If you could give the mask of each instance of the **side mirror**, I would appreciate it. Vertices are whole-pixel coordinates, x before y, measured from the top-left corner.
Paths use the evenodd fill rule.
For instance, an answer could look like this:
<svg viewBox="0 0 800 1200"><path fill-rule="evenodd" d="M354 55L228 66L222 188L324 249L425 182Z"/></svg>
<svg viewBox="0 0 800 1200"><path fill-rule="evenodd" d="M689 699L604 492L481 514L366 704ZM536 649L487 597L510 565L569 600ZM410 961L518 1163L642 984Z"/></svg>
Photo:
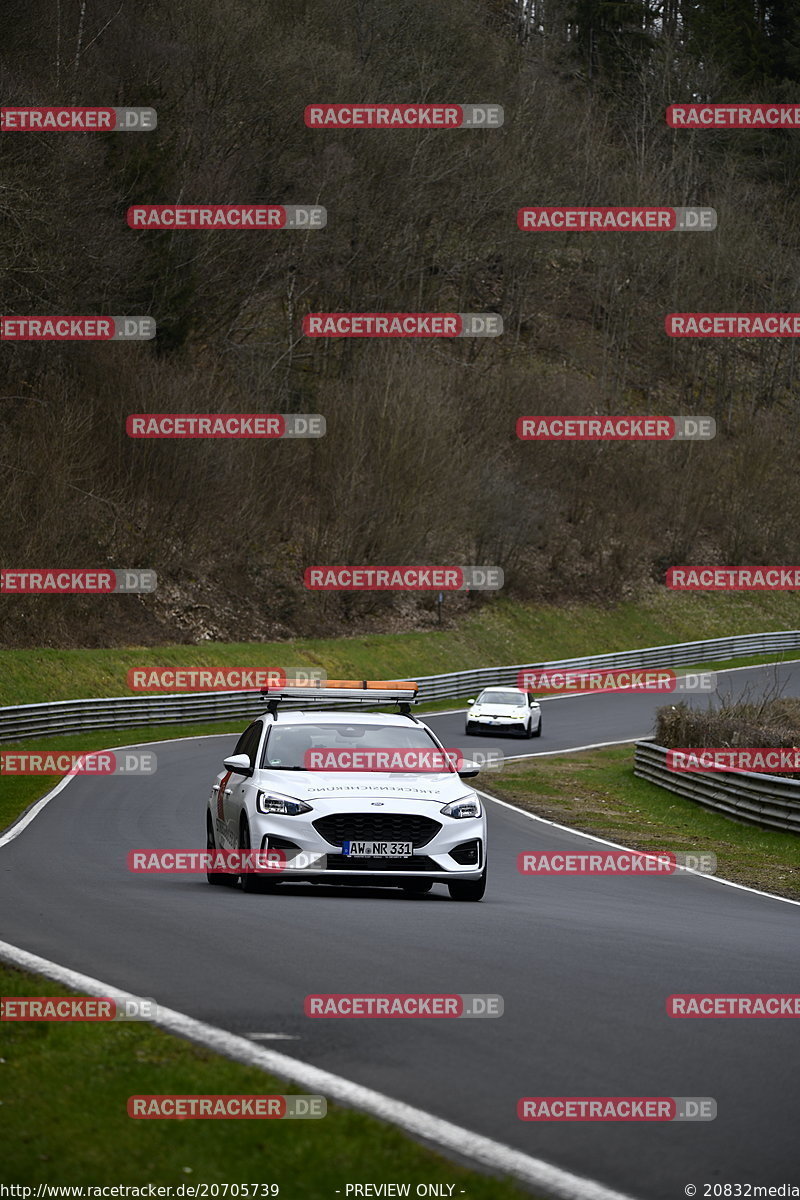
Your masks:
<svg viewBox="0 0 800 1200"><path fill-rule="evenodd" d="M467 700L467 704L472 707L476 702L474 698L472 698Z"/></svg>
<svg viewBox="0 0 800 1200"><path fill-rule="evenodd" d="M245 754L235 754L223 760L223 765L230 771L237 774L248 776L252 774L249 757Z"/></svg>
<svg viewBox="0 0 800 1200"><path fill-rule="evenodd" d="M458 771L459 776L463 779L471 778L477 776L479 773L481 768L477 763L468 760L464 760L461 765Z"/></svg>
<svg viewBox="0 0 800 1200"><path fill-rule="evenodd" d="M529 705L532 707L536 706L538 702L537 701L534 697L531 697L529 701Z"/></svg>

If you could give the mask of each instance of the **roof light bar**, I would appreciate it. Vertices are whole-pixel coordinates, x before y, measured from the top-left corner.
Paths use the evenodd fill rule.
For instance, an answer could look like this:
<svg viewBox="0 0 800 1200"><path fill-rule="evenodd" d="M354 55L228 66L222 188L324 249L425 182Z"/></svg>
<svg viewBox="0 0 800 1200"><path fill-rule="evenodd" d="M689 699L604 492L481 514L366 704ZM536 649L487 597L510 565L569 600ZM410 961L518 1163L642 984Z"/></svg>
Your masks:
<svg viewBox="0 0 800 1200"><path fill-rule="evenodd" d="M286 700L307 700L319 703L328 703L332 700L345 700L349 703L375 704L401 702L405 704L416 702L418 683L410 681L368 681L328 680L301 686L281 685L263 687L260 693L271 701Z"/></svg>

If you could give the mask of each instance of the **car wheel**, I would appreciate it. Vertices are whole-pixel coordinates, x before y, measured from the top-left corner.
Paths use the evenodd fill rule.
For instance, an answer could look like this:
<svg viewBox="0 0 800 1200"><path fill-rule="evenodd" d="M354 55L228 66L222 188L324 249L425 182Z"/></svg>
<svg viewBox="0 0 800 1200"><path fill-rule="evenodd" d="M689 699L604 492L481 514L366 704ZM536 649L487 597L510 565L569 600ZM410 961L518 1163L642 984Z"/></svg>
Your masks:
<svg viewBox="0 0 800 1200"><path fill-rule="evenodd" d="M274 881L266 879L254 872L244 872L240 875L242 892L260 894L273 890L275 885ZM252 849L249 825L246 817L242 816L240 823L239 844L239 850L247 850Z"/></svg>
<svg viewBox="0 0 800 1200"><path fill-rule="evenodd" d="M471 722L467 721L465 725L465 734L470 735L474 733L474 727Z"/></svg>
<svg viewBox="0 0 800 1200"><path fill-rule="evenodd" d="M473 902L480 901L485 893L487 877L487 870L485 866L481 877L477 880L454 880L447 885L451 900Z"/></svg>
<svg viewBox="0 0 800 1200"><path fill-rule="evenodd" d="M404 892L410 895L415 895L428 893L432 889L433 881L424 879L409 879L401 882L401 887Z"/></svg>
<svg viewBox="0 0 800 1200"><path fill-rule="evenodd" d="M229 872L216 872L208 871L206 874L207 882L212 885L230 887L235 885L237 877ZM212 825L209 818L207 821L207 842L206 849L212 852L216 850Z"/></svg>
<svg viewBox="0 0 800 1200"><path fill-rule="evenodd" d="M536 735L534 731L532 720L532 716L530 716L528 724L524 736L529 739L534 737Z"/></svg>
<svg viewBox="0 0 800 1200"><path fill-rule="evenodd" d="M535 732L532 736L536 737L540 737L542 732L542 718L540 714L539 722L537 728Z"/></svg>

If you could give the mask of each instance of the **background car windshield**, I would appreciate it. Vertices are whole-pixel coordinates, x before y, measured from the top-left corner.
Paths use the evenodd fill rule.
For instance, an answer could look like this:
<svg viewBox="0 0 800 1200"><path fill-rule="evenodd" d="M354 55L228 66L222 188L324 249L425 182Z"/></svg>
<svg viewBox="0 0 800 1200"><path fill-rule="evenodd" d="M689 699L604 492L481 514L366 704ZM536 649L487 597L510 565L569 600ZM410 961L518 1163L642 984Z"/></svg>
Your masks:
<svg viewBox="0 0 800 1200"><path fill-rule="evenodd" d="M527 699L524 695L514 692L490 691L482 694L479 699L479 703L484 704L488 704L521 706L527 704Z"/></svg>
<svg viewBox="0 0 800 1200"><path fill-rule="evenodd" d="M277 724L270 730L262 758L262 767L267 769L304 770L304 757L307 750L352 748L375 749L439 749L436 743L424 727L381 726L354 722L338 724L327 723Z"/></svg>

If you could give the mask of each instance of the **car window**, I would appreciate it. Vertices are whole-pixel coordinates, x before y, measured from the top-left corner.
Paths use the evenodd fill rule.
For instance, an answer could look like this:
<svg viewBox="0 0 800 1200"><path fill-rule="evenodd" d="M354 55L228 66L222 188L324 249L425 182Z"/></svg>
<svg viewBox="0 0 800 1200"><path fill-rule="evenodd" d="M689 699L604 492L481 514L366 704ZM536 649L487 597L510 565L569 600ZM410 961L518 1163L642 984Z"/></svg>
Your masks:
<svg viewBox="0 0 800 1200"><path fill-rule="evenodd" d="M250 761L251 769L255 767L255 762L262 730L262 725L260 720L251 724L244 732L237 743L234 753L247 755Z"/></svg>
<svg viewBox="0 0 800 1200"><path fill-rule="evenodd" d="M527 704L527 695L518 692L506 691L508 692L499 691L489 691L482 693L478 701L482 704L490 704L519 706Z"/></svg>
<svg viewBox="0 0 800 1200"><path fill-rule="evenodd" d="M305 770L305 755L307 750L352 748L377 749L439 749L437 744L428 730L419 725L399 726L380 726L344 721L340 724L326 723L305 723L301 725L277 723L270 728L261 762L263 769Z"/></svg>

